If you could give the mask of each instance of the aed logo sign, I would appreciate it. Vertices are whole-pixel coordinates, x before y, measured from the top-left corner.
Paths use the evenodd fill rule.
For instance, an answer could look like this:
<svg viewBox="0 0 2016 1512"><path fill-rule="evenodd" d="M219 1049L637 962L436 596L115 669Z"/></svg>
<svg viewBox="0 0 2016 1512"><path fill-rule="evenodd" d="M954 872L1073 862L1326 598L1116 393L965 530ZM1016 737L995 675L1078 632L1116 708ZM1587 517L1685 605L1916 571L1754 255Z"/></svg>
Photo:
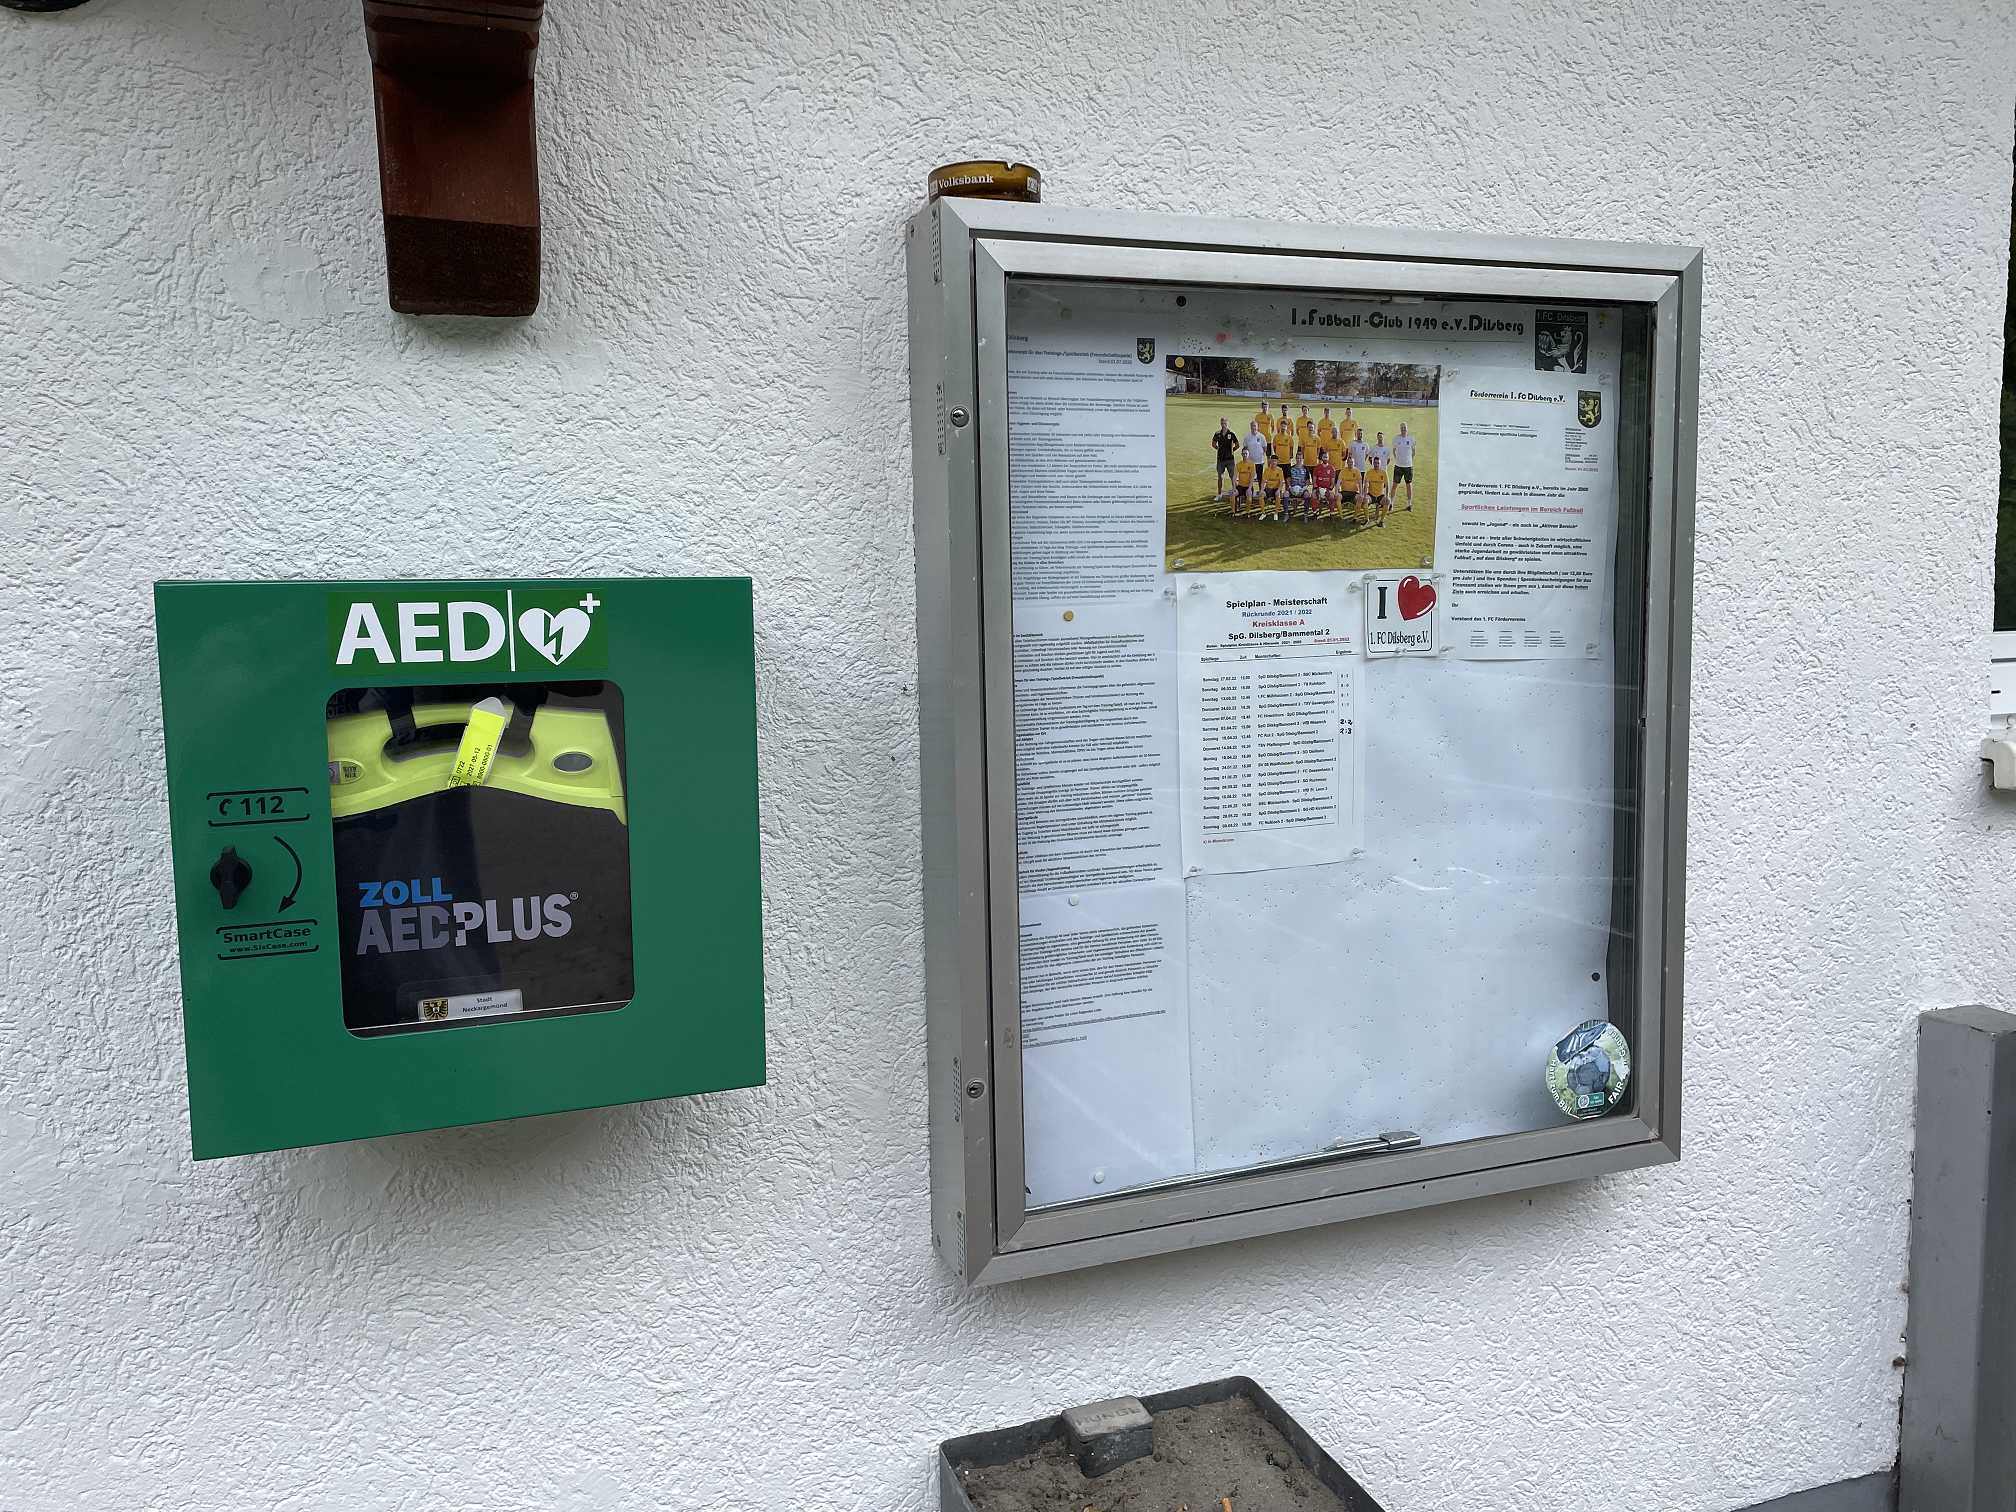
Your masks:
<svg viewBox="0 0 2016 1512"><path fill-rule="evenodd" d="M328 601L329 650L334 667L350 672L441 667L463 672L535 672L564 665L569 671L602 671L607 665L604 601L593 589L550 587L488 590L459 585L431 594L418 585L402 593L330 594Z"/></svg>

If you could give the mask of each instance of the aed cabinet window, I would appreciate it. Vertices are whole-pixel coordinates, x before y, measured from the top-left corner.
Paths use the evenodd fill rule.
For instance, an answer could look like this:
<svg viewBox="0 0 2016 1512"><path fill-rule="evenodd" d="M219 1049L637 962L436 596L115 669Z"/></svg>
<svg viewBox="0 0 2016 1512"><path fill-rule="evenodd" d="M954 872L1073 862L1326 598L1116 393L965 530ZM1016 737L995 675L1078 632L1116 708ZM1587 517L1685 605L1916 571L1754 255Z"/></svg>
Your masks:
<svg viewBox="0 0 2016 1512"><path fill-rule="evenodd" d="M912 287L934 1192L939 1248L971 1280L993 1281L1676 1158L1697 252L1090 214L942 198L913 228Z"/></svg>
<svg viewBox="0 0 2016 1512"><path fill-rule="evenodd" d="M344 1025L357 1035L379 1035L622 1008L634 993L632 919L621 690L608 681L348 688L327 700L326 726Z"/></svg>

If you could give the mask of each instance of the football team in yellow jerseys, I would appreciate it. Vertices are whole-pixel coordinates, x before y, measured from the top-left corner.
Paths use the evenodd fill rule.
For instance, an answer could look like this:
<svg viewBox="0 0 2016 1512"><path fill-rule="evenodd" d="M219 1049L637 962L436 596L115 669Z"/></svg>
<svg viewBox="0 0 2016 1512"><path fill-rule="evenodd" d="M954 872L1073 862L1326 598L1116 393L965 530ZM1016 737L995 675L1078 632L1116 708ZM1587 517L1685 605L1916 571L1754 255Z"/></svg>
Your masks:
<svg viewBox="0 0 2016 1512"><path fill-rule="evenodd" d="M1413 508L1414 439L1403 422L1391 443L1380 429L1369 440L1347 404L1337 418L1327 404L1313 417L1306 403L1293 415L1288 401L1273 409L1263 399L1243 438L1236 439L1224 417L1214 441L1219 461L1217 499L1227 501L1226 515L1272 521L1335 519L1382 527L1395 506L1395 492L1404 486L1408 511Z"/></svg>

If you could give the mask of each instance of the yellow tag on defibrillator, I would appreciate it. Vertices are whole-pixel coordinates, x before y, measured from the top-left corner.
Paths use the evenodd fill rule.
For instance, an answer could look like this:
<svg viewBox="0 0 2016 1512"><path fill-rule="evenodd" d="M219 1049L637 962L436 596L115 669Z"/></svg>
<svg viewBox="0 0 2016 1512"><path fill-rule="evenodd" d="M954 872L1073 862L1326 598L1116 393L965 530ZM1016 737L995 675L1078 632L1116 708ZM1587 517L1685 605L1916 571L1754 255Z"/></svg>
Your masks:
<svg viewBox="0 0 2016 1512"><path fill-rule="evenodd" d="M504 731L510 719L503 699L490 696L472 705L449 779L449 785L480 786L487 781Z"/></svg>

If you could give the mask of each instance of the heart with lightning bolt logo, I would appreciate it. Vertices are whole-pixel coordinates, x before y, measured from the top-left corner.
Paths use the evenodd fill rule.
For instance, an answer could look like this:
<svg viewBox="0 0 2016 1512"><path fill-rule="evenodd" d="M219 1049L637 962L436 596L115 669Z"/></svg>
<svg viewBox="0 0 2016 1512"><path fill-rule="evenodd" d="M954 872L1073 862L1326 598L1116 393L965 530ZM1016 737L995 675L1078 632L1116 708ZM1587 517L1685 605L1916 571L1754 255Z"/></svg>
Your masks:
<svg viewBox="0 0 2016 1512"><path fill-rule="evenodd" d="M581 608L570 607L555 613L539 608L526 609L518 617L518 629L529 646L556 666L562 663L587 639L591 626L590 614Z"/></svg>

